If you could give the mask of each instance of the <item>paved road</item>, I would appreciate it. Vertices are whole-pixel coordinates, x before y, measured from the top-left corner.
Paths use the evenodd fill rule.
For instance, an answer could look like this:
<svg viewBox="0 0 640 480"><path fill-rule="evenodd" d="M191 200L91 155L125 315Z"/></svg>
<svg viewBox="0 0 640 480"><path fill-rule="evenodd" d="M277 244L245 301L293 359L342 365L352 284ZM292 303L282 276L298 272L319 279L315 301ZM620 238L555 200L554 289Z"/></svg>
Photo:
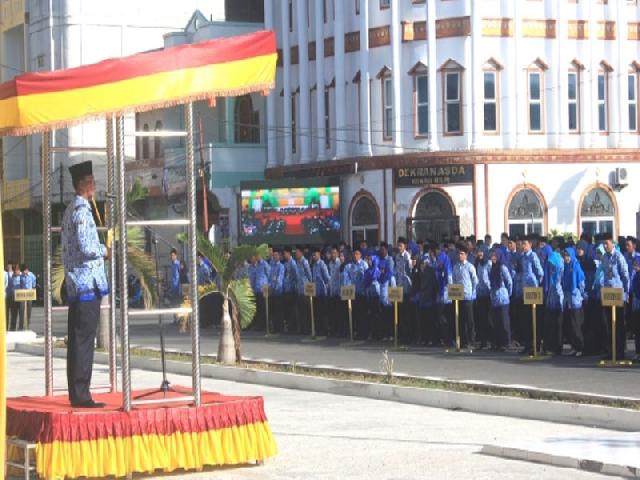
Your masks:
<svg viewBox="0 0 640 480"><path fill-rule="evenodd" d="M505 460L478 454L483 445L519 439L532 441L559 434L574 437L596 432L610 437L620 433L579 427L450 411L376 400L273 388L207 379L203 379L203 389L231 394L264 395L267 414L278 445L279 454L263 466L225 469L209 469L201 473L162 475L156 479L181 478L235 480L379 479L410 480L429 478L444 480L461 479L562 480L607 478L595 474L525 462ZM8 383L10 395L26 395L41 394L43 358L9 353ZM140 388L159 385L159 373L134 370L132 374L134 387ZM54 359L55 378L64 381L64 361ZM100 365L95 368L94 380L101 383L106 380L106 368ZM175 377L175 383L190 385L190 377Z"/></svg>
<svg viewBox="0 0 640 480"><path fill-rule="evenodd" d="M513 385L525 385L543 388L629 397L640 399L640 368L616 369L603 369L596 367L597 359L593 357L574 358L560 357L542 362L522 362L518 354L479 352L465 356L446 354L439 348L412 348L406 351L394 351L395 372L462 380L471 380ZM242 353L247 357L288 361L318 365L331 365L344 368L360 368L379 371L382 351L392 345L379 343L367 343L356 346L344 346L345 340L330 339L312 344L303 342L302 337L284 336L268 339L256 332L245 332L243 336ZM130 324L130 341L131 345L159 346L157 319L134 318ZM167 317L166 322L166 347L190 351L190 334L180 334ZM217 353L218 338L214 328L202 330L201 352L206 353ZM56 314L53 326L54 336L66 336L66 314ZM38 334L42 334L43 309L34 309L32 326Z"/></svg>

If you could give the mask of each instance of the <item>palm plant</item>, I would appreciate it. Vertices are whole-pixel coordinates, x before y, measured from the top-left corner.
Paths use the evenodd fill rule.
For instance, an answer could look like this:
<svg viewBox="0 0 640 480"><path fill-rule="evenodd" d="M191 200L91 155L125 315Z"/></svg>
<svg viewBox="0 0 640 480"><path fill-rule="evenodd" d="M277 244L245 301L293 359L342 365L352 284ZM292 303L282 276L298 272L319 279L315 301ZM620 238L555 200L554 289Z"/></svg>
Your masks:
<svg viewBox="0 0 640 480"><path fill-rule="evenodd" d="M241 361L240 331L251 324L256 312L255 297L248 279L239 275L246 262L255 255L265 258L268 253L268 246L264 244L259 246L243 245L235 247L227 254L220 248L209 241L203 234L199 233L197 240L198 249L211 263L217 273L216 282L198 287L199 299L212 294L220 294L223 298L223 314L221 324L222 329L218 351L218 361L222 363L235 363ZM231 304L231 312L228 310Z"/></svg>

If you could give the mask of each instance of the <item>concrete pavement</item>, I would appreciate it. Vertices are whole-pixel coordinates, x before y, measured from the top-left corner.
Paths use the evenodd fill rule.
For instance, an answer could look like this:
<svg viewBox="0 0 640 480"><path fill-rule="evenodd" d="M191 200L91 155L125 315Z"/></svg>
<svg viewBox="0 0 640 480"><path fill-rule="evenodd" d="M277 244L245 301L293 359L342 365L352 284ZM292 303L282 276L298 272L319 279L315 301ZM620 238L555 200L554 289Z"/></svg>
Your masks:
<svg viewBox="0 0 640 480"><path fill-rule="evenodd" d="M601 369L596 366L597 357L558 357L542 362L522 362L519 355L507 353L475 352L471 355L452 355L444 353L441 348L412 348L405 351L392 352L396 373L424 376L434 376L448 379L481 381L506 385L524 385L539 388L628 397L640 399L640 371L637 367L618 369ZM297 336L281 336L268 339L258 332L242 332L242 355L255 359L267 359L319 365L330 365L342 368L358 368L380 371L381 352L392 345L372 342L356 346L344 346L345 339L329 339L319 342L309 343ZM132 345L159 347L157 317L132 318L130 324L130 341ZM165 320L166 347L190 351L191 343L189 334L180 334L169 316ZM202 330L201 350L203 354L217 352L218 337L214 328ZM66 314L57 313L54 317L53 328L54 335L61 337L66 336ZM43 331L43 308L35 308L31 326L40 336Z"/></svg>
<svg viewBox="0 0 640 480"><path fill-rule="evenodd" d="M290 390L204 379L202 388L230 394L262 395L265 399L266 411L279 448L279 455L258 468L252 466L229 469L212 469L188 475L182 472L152 478L181 478L234 480L335 479L339 478L397 480L431 478L444 480L466 478L487 480L501 478L515 480L535 478L542 480L607 478L600 475L569 469L497 458L479 454L484 444L499 444L511 441L541 441L547 437L560 434L573 437L594 434L614 438L619 432L443 410L383 401ZM39 394L43 391L43 357L8 353L8 392L9 396ZM132 374L134 388L158 386L162 377L158 373L134 370ZM64 386L64 360L54 359L56 386ZM104 383L107 374L105 366L95 365L94 383ZM175 383L190 385L190 377L171 376Z"/></svg>

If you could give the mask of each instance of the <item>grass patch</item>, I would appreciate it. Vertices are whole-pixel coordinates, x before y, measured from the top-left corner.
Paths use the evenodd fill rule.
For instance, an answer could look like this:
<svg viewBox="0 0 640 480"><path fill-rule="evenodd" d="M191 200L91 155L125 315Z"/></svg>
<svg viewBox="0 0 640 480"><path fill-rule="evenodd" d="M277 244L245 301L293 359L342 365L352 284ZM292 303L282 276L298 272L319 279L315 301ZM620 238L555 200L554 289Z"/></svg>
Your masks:
<svg viewBox="0 0 640 480"><path fill-rule="evenodd" d="M381 364L386 366L383 373L361 373L335 369L301 366L295 362L283 364L245 361L231 365L224 365L231 368L250 369L282 373L289 373L329 379L380 384L387 384L402 387L406 387L443 390L456 392L537 400L556 401L571 403L603 406L628 409L640 411L640 400L566 392L544 391L502 386L477 384L446 380L434 380L417 377L394 375L388 362L392 361L388 355ZM160 359L160 350L135 347L130 349L130 356ZM192 358L191 353L166 352L165 357L167 361L185 362L190 363ZM219 365L215 357L209 356L201 356L201 364ZM66 348L66 344L62 341L58 341L53 345L60 348ZM97 349L96 351L107 353L105 349Z"/></svg>

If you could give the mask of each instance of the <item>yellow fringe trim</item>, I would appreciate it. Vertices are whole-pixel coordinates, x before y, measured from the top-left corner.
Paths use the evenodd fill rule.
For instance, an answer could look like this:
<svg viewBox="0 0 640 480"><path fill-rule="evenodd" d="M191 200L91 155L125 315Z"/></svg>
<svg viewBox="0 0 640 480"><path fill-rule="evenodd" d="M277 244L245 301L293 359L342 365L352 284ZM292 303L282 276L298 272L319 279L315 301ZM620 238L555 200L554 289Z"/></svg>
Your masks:
<svg viewBox="0 0 640 480"><path fill-rule="evenodd" d="M40 478L51 480L62 480L66 478L115 476L121 477L131 473L152 473L158 469L166 473L180 469L189 470L199 470L206 466L216 466L246 464L251 461L261 461L277 455L277 447L268 423L259 422L251 424L203 432L185 433L176 433L166 436L156 434L127 437L113 437L89 441L71 442L55 442L36 445L36 469ZM22 451L11 447L7 452L9 460L22 463Z"/></svg>

